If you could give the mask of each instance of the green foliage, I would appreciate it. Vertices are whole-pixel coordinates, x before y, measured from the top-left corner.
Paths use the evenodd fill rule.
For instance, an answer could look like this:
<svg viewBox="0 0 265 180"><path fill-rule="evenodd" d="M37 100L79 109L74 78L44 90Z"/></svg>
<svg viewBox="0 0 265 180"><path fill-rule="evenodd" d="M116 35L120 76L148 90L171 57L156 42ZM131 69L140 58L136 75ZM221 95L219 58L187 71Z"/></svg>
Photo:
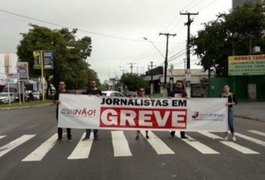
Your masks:
<svg viewBox="0 0 265 180"><path fill-rule="evenodd" d="M139 89L139 88L143 88L147 89L148 87L148 85L146 81L144 81L144 79L136 74L128 73L121 75L121 81L123 84L123 85L127 86L128 90L131 91L135 91Z"/></svg>
<svg viewBox="0 0 265 180"><path fill-rule="evenodd" d="M201 60L200 65L206 70L210 69L215 64L216 72L216 76L227 76L228 64L227 62L228 56L237 55L247 55L252 54L252 48L255 46L261 46L261 53L265 51L265 41L263 33L265 26L264 4L262 1L258 1L254 3L249 2L239 6L229 13L227 14L219 14L216 20L209 22L204 24L204 29L198 32L197 36L193 36L191 39L191 44L194 48L194 52Z"/></svg>
<svg viewBox="0 0 265 180"><path fill-rule="evenodd" d="M29 63L29 69L30 77L40 77L40 70L33 69L34 58L32 54L34 50L52 50L54 54L54 70L45 70L45 78L50 84L50 80L56 87L60 80L64 80L66 83L68 88L73 89L86 87L90 79L94 79L98 80L96 72L89 68L89 65L86 61L87 57L89 57L91 53L92 48L91 43L91 38L86 36L80 39L76 39L77 28L70 31L66 28L59 30L52 30L48 28L35 25L31 24L32 29L30 29L28 33L22 33L22 39L19 44L17 48L17 53L20 61L25 61Z"/></svg>

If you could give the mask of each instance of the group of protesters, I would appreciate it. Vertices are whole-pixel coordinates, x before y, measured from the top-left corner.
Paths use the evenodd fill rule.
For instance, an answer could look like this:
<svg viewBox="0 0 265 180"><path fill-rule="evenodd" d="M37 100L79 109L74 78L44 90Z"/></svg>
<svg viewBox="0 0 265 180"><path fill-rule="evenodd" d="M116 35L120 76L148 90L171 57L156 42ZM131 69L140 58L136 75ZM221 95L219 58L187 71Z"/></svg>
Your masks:
<svg viewBox="0 0 265 180"><path fill-rule="evenodd" d="M232 140L236 142L236 138L234 134L234 125L233 120L234 122L233 106L237 104L237 102L236 97L234 93L230 92L230 88L228 84L225 84L223 90L223 91L220 96L220 97L229 99L226 105L228 106L228 126L232 136ZM175 84L175 87L168 91L168 97L171 98L188 98L184 85L183 81L179 80L177 80ZM57 106L56 113L56 118L58 122L59 106L60 103L59 98L59 94L62 93L68 93L70 92L66 89L66 85L64 81L60 81L58 91L55 93L54 102ZM87 90L84 94L99 96L103 95L102 94L101 90L97 88L97 85L95 80L91 80L89 86ZM142 98L148 98L145 94L145 89L143 88L139 88L137 92L137 97ZM58 126L57 134L58 132L58 137L57 141L60 142L62 141L63 129L59 127ZM87 140L90 138L91 130L92 129L86 129L84 138L81 140ZM72 139L71 128L66 128L68 141L71 142ZM180 136L183 140L188 138L185 133L184 131L180 131ZM93 129L94 140L98 138L98 129ZM137 130L135 139L139 141L140 135L140 130ZM175 137L175 131L171 131L170 133L170 137L173 138ZM229 140L228 132L225 132L225 135L224 140ZM146 139L149 139L149 135L147 130L146 129L145 134Z"/></svg>

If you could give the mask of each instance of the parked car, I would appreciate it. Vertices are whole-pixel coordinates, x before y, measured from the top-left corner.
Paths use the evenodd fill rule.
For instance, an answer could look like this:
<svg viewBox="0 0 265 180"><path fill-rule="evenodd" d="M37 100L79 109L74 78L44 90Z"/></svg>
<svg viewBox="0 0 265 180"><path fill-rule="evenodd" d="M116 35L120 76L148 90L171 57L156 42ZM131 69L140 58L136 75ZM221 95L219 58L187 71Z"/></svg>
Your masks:
<svg viewBox="0 0 265 180"><path fill-rule="evenodd" d="M106 91L102 91L102 95L104 96L119 97L124 97L126 96L122 93L118 91L115 91L110 90Z"/></svg>
<svg viewBox="0 0 265 180"><path fill-rule="evenodd" d="M5 92L1 92L0 95L0 103L7 103L11 102L9 103L15 102L16 97L15 97L13 93L9 92L11 93Z"/></svg>
<svg viewBox="0 0 265 180"><path fill-rule="evenodd" d="M5 87L3 88L1 93L6 93L6 94L10 93L14 99L14 101L18 101L19 97L17 88L13 87L8 87L10 88L7 87Z"/></svg>

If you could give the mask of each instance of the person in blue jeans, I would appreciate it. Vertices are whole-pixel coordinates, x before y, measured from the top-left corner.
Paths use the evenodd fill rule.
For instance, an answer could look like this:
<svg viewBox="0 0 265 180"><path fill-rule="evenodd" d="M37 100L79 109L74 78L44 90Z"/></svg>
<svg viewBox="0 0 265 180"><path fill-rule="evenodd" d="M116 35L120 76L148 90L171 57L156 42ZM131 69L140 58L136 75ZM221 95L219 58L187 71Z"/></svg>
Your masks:
<svg viewBox="0 0 265 180"><path fill-rule="evenodd" d="M231 92L230 93L230 88L228 84L225 84L223 88L223 92L220 96L220 97L227 98L228 98L228 101L226 105L228 106L228 126L230 131L232 135L232 140L235 141L236 141L236 138L234 134L234 117L233 106L237 104L238 103L235 95ZM228 132L225 132L225 136L224 140L228 140L229 139Z"/></svg>
<svg viewBox="0 0 265 180"><path fill-rule="evenodd" d="M91 80L90 82L90 86L86 93L86 94L91 95L100 96L102 95L102 91L101 90L97 88L97 85L95 80ZM84 138L82 139L85 140L86 140L90 138L91 129L86 129L86 133ZM93 129L94 137L94 139L97 139L98 137L98 129Z"/></svg>

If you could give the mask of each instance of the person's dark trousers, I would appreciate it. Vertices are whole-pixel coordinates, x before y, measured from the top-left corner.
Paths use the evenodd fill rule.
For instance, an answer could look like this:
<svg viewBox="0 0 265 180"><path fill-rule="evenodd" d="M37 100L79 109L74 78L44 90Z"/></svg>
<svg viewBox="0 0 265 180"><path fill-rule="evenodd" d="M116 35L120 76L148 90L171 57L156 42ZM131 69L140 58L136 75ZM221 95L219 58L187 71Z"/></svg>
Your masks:
<svg viewBox="0 0 265 180"><path fill-rule="evenodd" d="M94 138L97 138L98 136L98 129L94 129Z"/></svg>
<svg viewBox="0 0 265 180"><path fill-rule="evenodd" d="M184 131L180 131L181 138L186 138L185 133Z"/></svg>
<svg viewBox="0 0 265 180"><path fill-rule="evenodd" d="M72 139L71 130L71 128L66 128L67 132L67 137L70 141Z"/></svg>
<svg viewBox="0 0 265 180"><path fill-rule="evenodd" d="M58 131L58 139L62 139L63 129L62 128L58 128L57 133Z"/></svg>
<svg viewBox="0 0 265 180"><path fill-rule="evenodd" d="M170 134L172 138L175 136L175 131L171 131Z"/></svg>
<svg viewBox="0 0 265 180"><path fill-rule="evenodd" d="M180 131L180 137L182 138L186 138L185 133L184 131ZM171 131L170 134L172 138L175 136L175 131Z"/></svg>
<svg viewBox="0 0 265 180"><path fill-rule="evenodd" d="M85 138L88 138L86 139L90 138L91 129L86 129L86 133ZM94 138L97 138L98 136L98 129L94 129L93 131L94 135Z"/></svg>
<svg viewBox="0 0 265 180"><path fill-rule="evenodd" d="M71 128L66 128L67 132L67 137L70 141L72 139L71 130ZM58 139L62 139L63 132L63 128L58 128Z"/></svg>

